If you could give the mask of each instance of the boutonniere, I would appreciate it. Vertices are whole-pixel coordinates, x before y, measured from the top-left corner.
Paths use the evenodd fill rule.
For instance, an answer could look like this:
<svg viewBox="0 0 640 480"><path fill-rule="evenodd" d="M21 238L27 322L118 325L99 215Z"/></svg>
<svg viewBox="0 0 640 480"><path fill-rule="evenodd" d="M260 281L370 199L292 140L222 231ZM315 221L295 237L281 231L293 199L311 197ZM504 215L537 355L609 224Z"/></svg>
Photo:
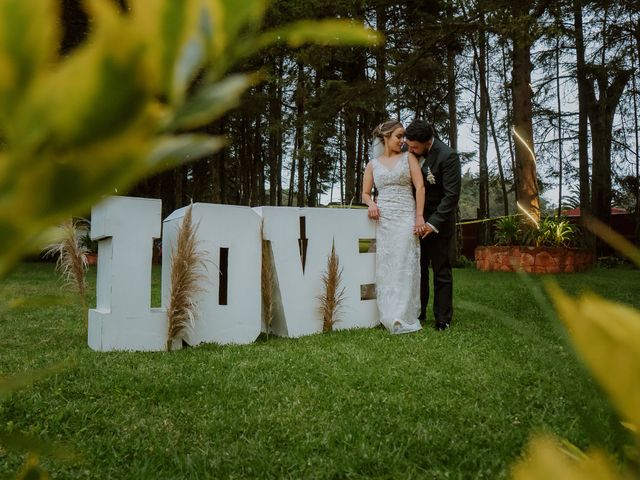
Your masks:
<svg viewBox="0 0 640 480"><path fill-rule="evenodd" d="M435 184L436 181L434 176L431 171L430 167L427 166L427 173L426 178L428 183L433 184Z"/></svg>

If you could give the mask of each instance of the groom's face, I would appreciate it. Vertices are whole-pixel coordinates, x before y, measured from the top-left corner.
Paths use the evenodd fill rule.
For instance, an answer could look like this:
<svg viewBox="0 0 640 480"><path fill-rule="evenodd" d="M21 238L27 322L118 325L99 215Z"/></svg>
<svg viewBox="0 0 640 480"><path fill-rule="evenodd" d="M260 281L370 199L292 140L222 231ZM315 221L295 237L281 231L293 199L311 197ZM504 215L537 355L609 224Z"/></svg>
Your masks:
<svg viewBox="0 0 640 480"><path fill-rule="evenodd" d="M406 142L408 146L409 151L417 157L425 156L429 150L433 142L433 139L426 142L422 142L415 140L408 140L407 138Z"/></svg>

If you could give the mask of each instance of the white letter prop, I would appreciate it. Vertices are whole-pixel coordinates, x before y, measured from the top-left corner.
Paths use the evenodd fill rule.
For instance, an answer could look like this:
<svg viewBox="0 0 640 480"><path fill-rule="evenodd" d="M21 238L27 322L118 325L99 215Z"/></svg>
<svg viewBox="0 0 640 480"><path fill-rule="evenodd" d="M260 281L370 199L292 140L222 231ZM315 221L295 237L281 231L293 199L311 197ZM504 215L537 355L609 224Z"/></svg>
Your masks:
<svg viewBox="0 0 640 480"><path fill-rule="evenodd" d="M261 256L260 217L248 207L199 203L193 205L192 216L194 225L198 225L197 236L200 249L206 253L209 260L206 274L208 278L202 286L206 291L197 298L198 312L193 331L187 333L186 340L191 346L206 342L246 344L254 342L260 333L261 327ZM186 211L186 207L174 212L164 220L163 234L162 287L162 305L166 308L169 304L172 250L176 243L177 233Z"/></svg>
<svg viewBox="0 0 640 480"><path fill-rule="evenodd" d="M148 350L157 351L166 349L167 328L166 313L163 309L150 309L153 238L160 238L161 216L161 200L125 197L110 197L92 209L91 238L98 241L97 308L89 310L88 343L91 349L100 351L123 350Z"/></svg>
<svg viewBox="0 0 640 480"><path fill-rule="evenodd" d="M333 242L343 271L341 287L345 287L344 299L335 330L360 327L373 327L379 323L376 300L361 300L361 286L375 282L375 255L371 253L359 254L359 239L375 238L375 223L368 219L366 210L350 209L262 207L254 209L262 215L264 224L263 238L270 242L276 276L273 295L274 305L273 333L281 336L296 337L321 332L323 323L319 308L319 296L323 293L322 276L326 269Z"/></svg>

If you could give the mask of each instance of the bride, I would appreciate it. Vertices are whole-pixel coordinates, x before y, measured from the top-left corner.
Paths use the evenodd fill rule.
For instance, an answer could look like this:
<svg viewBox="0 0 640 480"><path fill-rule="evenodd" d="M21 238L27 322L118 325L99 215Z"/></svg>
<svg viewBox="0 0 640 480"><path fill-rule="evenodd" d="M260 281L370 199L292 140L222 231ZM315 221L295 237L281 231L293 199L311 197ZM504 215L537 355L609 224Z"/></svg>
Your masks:
<svg viewBox="0 0 640 480"><path fill-rule="evenodd" d="M404 136L404 126L398 121L391 120L380 124L374 131L373 152L364 172L362 200L367 204L369 218L377 221L376 242L376 294L381 323L393 334L416 332L422 328L418 318L420 306L420 292L419 241L414 232L421 233L425 223L422 213L425 196L423 177L417 158L409 152L401 153ZM374 184L378 192L377 202L372 199L371 192ZM412 185L415 189L415 200L413 194Z"/></svg>

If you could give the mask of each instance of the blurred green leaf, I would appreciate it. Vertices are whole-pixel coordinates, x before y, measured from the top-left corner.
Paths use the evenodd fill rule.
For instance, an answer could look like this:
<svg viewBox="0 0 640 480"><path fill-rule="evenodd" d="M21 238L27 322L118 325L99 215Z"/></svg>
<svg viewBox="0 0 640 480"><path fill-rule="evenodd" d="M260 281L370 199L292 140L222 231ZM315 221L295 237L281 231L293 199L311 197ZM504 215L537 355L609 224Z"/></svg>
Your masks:
<svg viewBox="0 0 640 480"><path fill-rule="evenodd" d="M22 254L42 240L42 231L70 216L84 211L107 195L128 187L146 175L221 149L223 140L196 135L170 136L178 131L203 127L237 105L243 92L258 79L254 75L239 75L220 81L231 65L278 40L297 46L307 42L328 44L374 44L381 37L352 20L305 21L268 33L259 32L269 2L265 0L131 0L128 14L121 13L114 2L84 0L92 27L86 42L65 58L56 58L60 33L56 24L59 2L29 2L21 0L1 0L0 5L0 117L11 109L1 109L9 100L19 102L20 108L11 113L10 129L2 125L2 151L0 155L0 278Z"/></svg>
<svg viewBox="0 0 640 480"><path fill-rule="evenodd" d="M293 47L298 47L308 43L324 45L356 45L373 46L378 45L383 41L383 37L379 32L366 28L356 21L344 19L326 19L317 21L309 20L302 20L268 32L262 35L258 40L257 44L258 48L277 42L284 42Z"/></svg>
<svg viewBox="0 0 640 480"><path fill-rule="evenodd" d="M640 267L640 249L639 249L624 237L607 225L592 216L587 216L584 220L585 226L596 235L606 242L633 262L636 266Z"/></svg>
<svg viewBox="0 0 640 480"><path fill-rule="evenodd" d="M0 442L6 449L14 451L35 453L39 455L66 461L71 461L79 459L79 455L75 453L69 448L49 443L38 438L32 435L28 435L17 432L11 432L9 433L0 431Z"/></svg>
<svg viewBox="0 0 640 480"><path fill-rule="evenodd" d="M554 438L541 436L531 441L526 456L515 465L512 474L513 480L613 480L618 478L618 470L611 460L601 451L593 451L578 457L574 455L568 455Z"/></svg>
<svg viewBox="0 0 640 480"><path fill-rule="evenodd" d="M73 302L70 297L58 295L40 295L36 296L15 298L9 301L7 304L0 306L0 313L9 310L39 308L57 306L67 306L73 304Z"/></svg>
<svg viewBox="0 0 640 480"><path fill-rule="evenodd" d="M168 127L169 130L190 128L208 123L217 118L225 112L237 106L240 102L242 94L252 85L256 83L257 75L236 74L216 83L205 85L198 89L185 106L176 112L176 116Z"/></svg>
<svg viewBox="0 0 640 480"><path fill-rule="evenodd" d="M71 366L75 363L73 360L67 360L49 367L33 372L16 374L10 377L0 378L0 401L4 399L14 392L30 385L41 379L51 376Z"/></svg>
<svg viewBox="0 0 640 480"><path fill-rule="evenodd" d="M204 61L205 55L204 40L201 29L201 24L206 16L201 0L168 1L164 0L131 0L131 16L132 28L139 33L141 40L146 44L145 58L150 68L150 73L154 83L156 93L167 96L171 104L178 105L182 103L186 90Z"/></svg>
<svg viewBox="0 0 640 480"><path fill-rule="evenodd" d="M241 31L257 27L270 3L268 0L205 0L207 17L209 27L203 30L208 47L212 69L221 69L215 65L219 62L226 63L231 59L225 58L236 47L235 43L244 41L248 39L239 39Z"/></svg>
<svg viewBox="0 0 640 480"><path fill-rule="evenodd" d="M552 284L547 288L562 320L568 328L575 347L597 380L604 389L624 420L636 426L640 425L640 341L640 312L629 307L608 301L592 294L586 294L578 299L573 299Z"/></svg>
<svg viewBox="0 0 640 480"><path fill-rule="evenodd" d="M15 112L16 106L20 105L23 96L39 73L51 63L57 54L57 48L60 32L58 21L59 2L51 0L47 1L4 0L0 1L0 73L0 124L4 123L3 128L11 127L1 120L9 120Z"/></svg>
<svg viewBox="0 0 640 480"><path fill-rule="evenodd" d="M110 45L121 42L120 33L107 29L97 29L92 41L54 71L39 78L15 119L16 127L15 137L8 137L10 148L25 155L17 157L20 162L38 162L36 153L46 149L50 151L63 153L67 149L87 146L96 141L101 141L123 132L140 120L150 97L148 85L142 65L143 46L134 42L122 42L122 47L115 49Z"/></svg>
<svg viewBox="0 0 640 480"><path fill-rule="evenodd" d="M149 159L151 166L159 169L163 169L173 165L194 160L203 156L214 153L226 145L226 139L223 137L215 137L194 134L190 135L186 134L174 137L167 137L159 139L154 149L150 154Z"/></svg>
<svg viewBox="0 0 640 480"><path fill-rule="evenodd" d="M34 455L29 455L25 464L20 470L17 475L16 480L48 480L50 477L40 466L36 456Z"/></svg>

